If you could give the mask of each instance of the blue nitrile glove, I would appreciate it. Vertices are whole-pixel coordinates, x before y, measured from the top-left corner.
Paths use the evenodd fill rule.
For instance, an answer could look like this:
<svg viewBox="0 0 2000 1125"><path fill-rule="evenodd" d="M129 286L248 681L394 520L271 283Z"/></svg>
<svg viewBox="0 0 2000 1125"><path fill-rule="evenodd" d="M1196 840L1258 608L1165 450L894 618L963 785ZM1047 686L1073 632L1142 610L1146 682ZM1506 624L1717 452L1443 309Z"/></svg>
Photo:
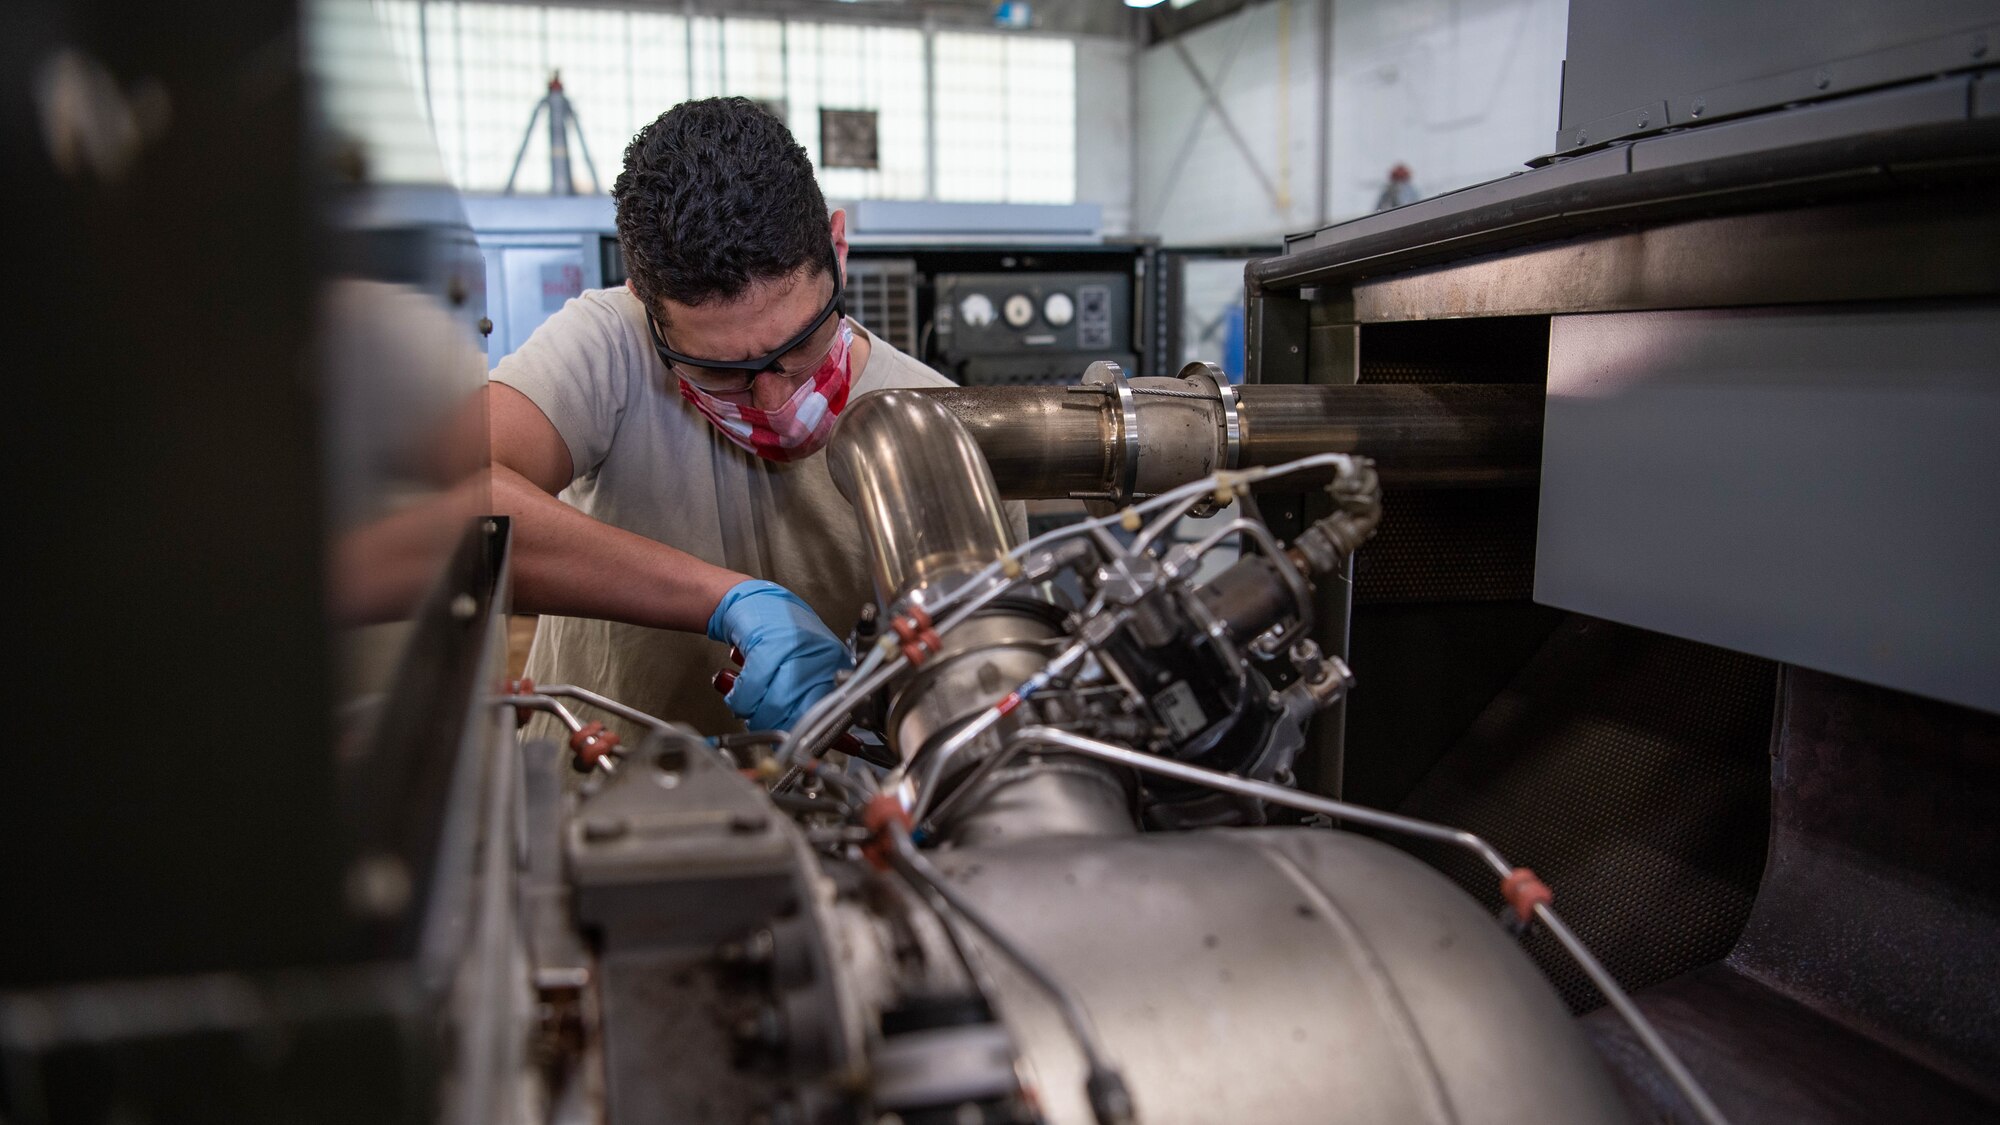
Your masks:
<svg viewBox="0 0 2000 1125"><path fill-rule="evenodd" d="M800 598L773 582L752 579L737 584L726 593L711 616L707 631L709 638L733 645L743 656L743 668L724 702L753 730L789 730L812 705L834 688L836 673L851 666L845 647Z"/></svg>

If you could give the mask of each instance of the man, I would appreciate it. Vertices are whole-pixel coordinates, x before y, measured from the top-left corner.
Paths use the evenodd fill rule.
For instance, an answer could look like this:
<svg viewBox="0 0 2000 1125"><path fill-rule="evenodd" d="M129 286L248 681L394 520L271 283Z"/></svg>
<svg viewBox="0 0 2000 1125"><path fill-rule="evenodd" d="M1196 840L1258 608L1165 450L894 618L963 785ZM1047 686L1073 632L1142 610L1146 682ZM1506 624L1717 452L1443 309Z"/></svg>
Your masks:
<svg viewBox="0 0 2000 1125"><path fill-rule="evenodd" d="M488 390L495 507L514 518L514 582L518 608L543 614L526 669L537 682L574 682L713 734L739 728L730 713L753 729L786 729L831 687L846 655L825 620L845 632L872 593L858 523L831 480L822 450L837 417L854 396L882 388L945 385L947 381L843 315L847 244L844 212L829 214L806 155L781 122L744 98L684 102L635 136L614 189L620 243L631 279L625 288L590 291L571 301L494 370ZM733 645L746 660L726 705L708 684Z"/></svg>
<svg viewBox="0 0 2000 1125"><path fill-rule="evenodd" d="M1407 164L1399 162L1389 170L1387 179L1375 204L1375 211L1388 210L1415 202L1423 197L1413 181L1411 170Z"/></svg>

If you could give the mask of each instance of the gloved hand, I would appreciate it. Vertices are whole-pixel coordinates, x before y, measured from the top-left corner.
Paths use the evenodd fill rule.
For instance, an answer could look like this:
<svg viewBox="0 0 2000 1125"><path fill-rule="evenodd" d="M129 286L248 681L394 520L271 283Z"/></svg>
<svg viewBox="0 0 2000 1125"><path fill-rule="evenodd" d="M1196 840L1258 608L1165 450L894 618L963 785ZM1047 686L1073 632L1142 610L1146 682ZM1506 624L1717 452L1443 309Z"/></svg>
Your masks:
<svg viewBox="0 0 2000 1125"><path fill-rule="evenodd" d="M733 645L743 656L743 667L733 687L723 699L751 730L787 730L835 686L835 674L851 666L845 647L800 598L773 582L752 579L733 586L719 602L708 624L708 637Z"/></svg>

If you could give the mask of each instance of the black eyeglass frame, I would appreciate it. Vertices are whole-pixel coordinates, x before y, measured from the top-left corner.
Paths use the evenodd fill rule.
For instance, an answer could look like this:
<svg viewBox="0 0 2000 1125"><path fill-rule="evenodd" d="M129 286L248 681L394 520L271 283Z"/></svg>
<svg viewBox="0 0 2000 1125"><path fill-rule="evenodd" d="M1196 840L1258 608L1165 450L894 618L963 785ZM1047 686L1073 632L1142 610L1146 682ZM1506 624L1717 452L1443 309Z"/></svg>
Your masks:
<svg viewBox="0 0 2000 1125"><path fill-rule="evenodd" d="M747 377L746 384L756 376L768 372L784 373L778 361L806 342L825 325L830 316L844 316L844 283L836 256L829 263L835 287L829 301L804 329L774 350L759 358L735 361L720 361L690 356L672 349L666 342L652 309L648 308L646 313L655 349L664 364L672 371L676 365L725 371L743 372ZM700 386L702 381L697 378L693 381ZM677 371L679 377L688 377Z"/></svg>

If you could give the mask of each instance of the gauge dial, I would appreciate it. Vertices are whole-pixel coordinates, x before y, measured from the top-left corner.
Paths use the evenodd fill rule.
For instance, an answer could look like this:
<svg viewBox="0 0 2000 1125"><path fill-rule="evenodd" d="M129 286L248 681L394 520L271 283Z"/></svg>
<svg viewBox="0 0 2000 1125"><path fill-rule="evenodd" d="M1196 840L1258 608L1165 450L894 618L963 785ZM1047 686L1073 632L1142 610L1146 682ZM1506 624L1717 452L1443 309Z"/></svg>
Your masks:
<svg viewBox="0 0 2000 1125"><path fill-rule="evenodd" d="M1065 292L1055 292L1046 297L1042 310L1044 318L1051 326L1060 328L1070 323L1074 315L1075 307L1072 298Z"/></svg>
<svg viewBox="0 0 2000 1125"><path fill-rule="evenodd" d="M1025 328L1033 321L1035 314L1035 304L1027 294L1015 293L1006 298L1002 310L1005 321L1010 326L1017 329Z"/></svg>
<svg viewBox="0 0 2000 1125"><path fill-rule="evenodd" d="M982 328L992 324L995 319L995 308L990 298L979 292L967 296L960 302L959 309L961 318L968 327Z"/></svg>

